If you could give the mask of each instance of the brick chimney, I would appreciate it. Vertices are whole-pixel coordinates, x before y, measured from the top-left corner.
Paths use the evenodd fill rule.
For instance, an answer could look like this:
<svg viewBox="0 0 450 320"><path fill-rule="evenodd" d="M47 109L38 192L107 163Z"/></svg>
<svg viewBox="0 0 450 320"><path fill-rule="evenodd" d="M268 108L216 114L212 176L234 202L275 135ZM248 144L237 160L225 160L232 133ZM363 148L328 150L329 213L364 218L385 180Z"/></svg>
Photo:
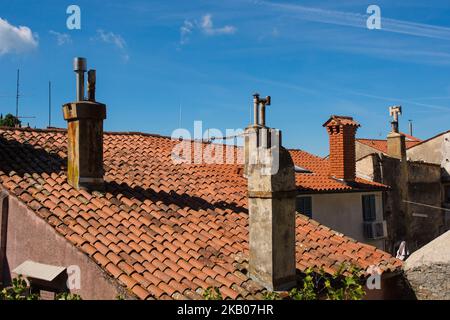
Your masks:
<svg viewBox="0 0 450 320"><path fill-rule="evenodd" d="M352 117L332 115L328 121L322 125L326 128L329 135L330 155L329 153L330 172L330 176L348 182L354 182L356 174L356 162L355 139L357 128L360 126Z"/></svg>
<svg viewBox="0 0 450 320"><path fill-rule="evenodd" d="M393 106L388 108L393 119L391 122L392 127L390 132L387 137L387 153L390 157L402 160L406 160L406 145L405 136L399 133L399 124L398 117L402 112L401 106Z"/></svg>
<svg viewBox="0 0 450 320"><path fill-rule="evenodd" d="M86 59L82 58L74 58L74 70L77 74L77 97L76 101L63 105L63 112L64 118L68 123L68 164L67 175L68 183L77 189L100 190L104 188L103 151L103 120L106 119L106 105L95 101L95 87L96 79L95 70L89 70L88 75L88 99L85 99L84 92L84 77L86 70Z"/></svg>
<svg viewBox="0 0 450 320"><path fill-rule="evenodd" d="M294 164L288 151L281 146L281 133L278 129L266 128L265 123L265 110L259 109L259 112L255 112L255 123L247 128L245 132L245 170L248 181L249 237L249 274L251 278L269 290L287 290L296 285L295 232L295 204L296 190ZM262 99L263 103L258 102L258 107L266 106L267 99ZM263 116L258 117L257 113Z"/></svg>

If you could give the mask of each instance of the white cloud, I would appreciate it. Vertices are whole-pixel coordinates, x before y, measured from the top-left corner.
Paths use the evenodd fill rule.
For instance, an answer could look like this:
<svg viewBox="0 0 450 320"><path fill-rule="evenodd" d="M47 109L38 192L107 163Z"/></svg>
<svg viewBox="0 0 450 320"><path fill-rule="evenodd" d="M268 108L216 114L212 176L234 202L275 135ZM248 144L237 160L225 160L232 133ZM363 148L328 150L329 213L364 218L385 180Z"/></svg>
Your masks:
<svg viewBox="0 0 450 320"><path fill-rule="evenodd" d="M38 46L38 40L37 35L32 33L31 29L25 26L21 26L17 27L12 25L6 20L0 18L0 55L14 52L17 53L22 53L33 49Z"/></svg>
<svg viewBox="0 0 450 320"><path fill-rule="evenodd" d="M68 44L72 43L72 39L70 35L65 33L61 33L51 30L50 29L49 33L54 36L56 37L57 44L60 46L65 45L63 44Z"/></svg>
<svg viewBox="0 0 450 320"><path fill-rule="evenodd" d="M275 10L279 10L286 14L298 19L329 24L347 26L359 28L366 28L366 22L368 15L358 13L330 10L294 4L282 3L277 3L266 1L261 1L260 4L266 5ZM450 28L446 27L406 21L389 18L385 18L382 14L381 18L382 28L381 30L394 33L404 34L421 37L437 39L450 40Z"/></svg>
<svg viewBox="0 0 450 320"><path fill-rule="evenodd" d="M181 45L185 44L189 42L189 36L192 32L195 26L194 25L191 21L185 20L183 26L180 27L180 43Z"/></svg>
<svg viewBox="0 0 450 320"><path fill-rule="evenodd" d="M122 36L118 34L116 34L112 32L107 32L101 29L99 29L98 28L96 37L90 39L93 40L98 40L113 45L122 52L122 58L124 62L128 62L130 58L130 57L127 51L127 46L126 42Z"/></svg>
<svg viewBox="0 0 450 320"><path fill-rule="evenodd" d="M186 19L183 24L180 28L180 45L188 44L191 35L195 29L201 30L200 31L209 36L228 34L233 34L237 31L236 27L228 25L218 28L214 28L214 25L211 14L206 14L201 17L201 21L199 22L196 20L191 21Z"/></svg>
<svg viewBox="0 0 450 320"><path fill-rule="evenodd" d="M212 16L211 14L207 14L202 17L201 26L201 28L203 32L209 35L232 34L233 34L237 31L236 27L228 25L225 26L220 28L214 28L214 25L212 20Z"/></svg>
<svg viewBox="0 0 450 320"><path fill-rule="evenodd" d="M114 45L118 48L121 49L125 49L126 45L126 43L122 36L114 33L112 32L105 32L104 30L100 29L98 30L97 31L97 38L106 43L110 43Z"/></svg>

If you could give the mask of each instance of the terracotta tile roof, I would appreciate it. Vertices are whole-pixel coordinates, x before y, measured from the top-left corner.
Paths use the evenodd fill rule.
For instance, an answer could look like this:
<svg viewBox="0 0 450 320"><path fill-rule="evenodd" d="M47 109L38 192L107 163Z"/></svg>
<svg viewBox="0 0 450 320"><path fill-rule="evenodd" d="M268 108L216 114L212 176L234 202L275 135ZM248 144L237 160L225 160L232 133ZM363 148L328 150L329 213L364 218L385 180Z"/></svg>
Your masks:
<svg viewBox="0 0 450 320"><path fill-rule="evenodd" d="M356 141L369 146L373 148L386 154L387 152L387 140L379 139L373 139L357 138ZM405 141L407 149L411 148L420 143L421 143L422 140L416 137L414 137L408 134L402 133L400 133L406 137Z"/></svg>
<svg viewBox="0 0 450 320"><path fill-rule="evenodd" d="M351 191L352 190L377 190L386 188L386 186L382 184L358 178L355 179L355 183L347 184L342 181L329 177L329 158L321 158L301 150L290 150L292 158L295 164L312 172L311 174L307 173L296 173L296 183L299 190L306 193L311 192Z"/></svg>
<svg viewBox="0 0 450 320"><path fill-rule="evenodd" d="M324 127L327 126L341 125L346 126L354 126L358 127L361 125L353 119L353 117L346 116L332 115L323 125Z"/></svg>
<svg viewBox="0 0 450 320"><path fill-rule="evenodd" d="M129 133L107 133L104 137L104 161L106 189L103 193L74 190L66 181L65 170L67 159L65 130L0 129L0 185L17 197L75 246L141 299L199 299L203 290L211 285L219 288L225 298L261 298L261 287L249 279L246 273L248 254L248 225L246 195L246 182L238 165L173 164L170 158L174 141L160 136ZM340 263L351 262L366 269L370 264L377 265L384 271L395 271L401 266L401 261L378 249L355 241L298 214L297 221L297 267L301 271L308 267L324 267L329 273L337 269ZM305 157L304 166L319 167L324 163L316 164L313 156L294 151L294 158Z"/></svg>

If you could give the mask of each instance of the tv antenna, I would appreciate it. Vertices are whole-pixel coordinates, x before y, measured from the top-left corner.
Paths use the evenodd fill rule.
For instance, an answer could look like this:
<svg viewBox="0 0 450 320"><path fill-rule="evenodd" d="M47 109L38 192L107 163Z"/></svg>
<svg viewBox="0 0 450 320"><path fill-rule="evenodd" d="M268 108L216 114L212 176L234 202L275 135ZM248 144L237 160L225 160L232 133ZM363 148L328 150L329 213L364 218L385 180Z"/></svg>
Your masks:
<svg viewBox="0 0 450 320"><path fill-rule="evenodd" d="M17 69L17 75L16 92L16 113L15 115L18 120L19 110L19 89L20 73L20 69Z"/></svg>
<svg viewBox="0 0 450 320"><path fill-rule="evenodd" d="M49 112L48 117L48 127L51 127L51 91L52 87L51 86L51 81L49 81L48 88L48 109L49 107L48 112Z"/></svg>

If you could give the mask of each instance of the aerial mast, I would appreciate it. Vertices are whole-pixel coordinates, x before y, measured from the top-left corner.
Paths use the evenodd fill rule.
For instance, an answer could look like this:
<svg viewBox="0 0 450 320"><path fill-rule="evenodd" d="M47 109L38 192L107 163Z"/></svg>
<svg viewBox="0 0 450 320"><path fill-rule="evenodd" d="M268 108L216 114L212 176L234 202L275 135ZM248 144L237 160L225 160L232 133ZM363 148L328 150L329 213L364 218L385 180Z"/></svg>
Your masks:
<svg viewBox="0 0 450 320"><path fill-rule="evenodd" d="M19 114L19 83L20 71L18 68L17 73L17 77L16 94L16 113L15 115L18 120Z"/></svg>
<svg viewBox="0 0 450 320"><path fill-rule="evenodd" d="M48 127L51 127L51 81L49 81L48 92L48 96L49 94L48 98L49 104L48 109L49 107L49 112Z"/></svg>

